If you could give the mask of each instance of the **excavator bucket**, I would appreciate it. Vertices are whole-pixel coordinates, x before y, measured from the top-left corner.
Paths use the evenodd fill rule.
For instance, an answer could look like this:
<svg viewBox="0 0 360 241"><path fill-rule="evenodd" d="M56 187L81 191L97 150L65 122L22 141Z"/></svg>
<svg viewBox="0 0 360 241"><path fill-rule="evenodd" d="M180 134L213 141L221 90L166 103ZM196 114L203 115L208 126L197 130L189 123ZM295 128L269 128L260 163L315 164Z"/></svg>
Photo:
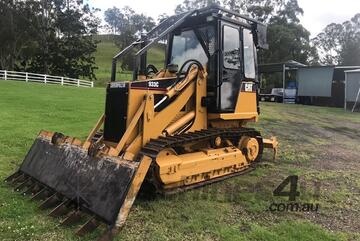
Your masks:
<svg viewBox="0 0 360 241"><path fill-rule="evenodd" d="M102 221L111 226L115 224L121 208L126 198L137 170L140 162L132 161L126 161L119 157L101 156L90 156L87 150L82 148L79 140L65 136L61 144L56 143L56 133L45 132L41 132L34 142L18 171L6 179L7 182L17 184L17 190L28 188L26 193L32 193L34 198L42 192L47 191L48 196L42 204L43 207L48 206L51 201L57 200L59 205L66 204L67 208L71 202L77 214L79 211L89 214L98 221Z"/></svg>

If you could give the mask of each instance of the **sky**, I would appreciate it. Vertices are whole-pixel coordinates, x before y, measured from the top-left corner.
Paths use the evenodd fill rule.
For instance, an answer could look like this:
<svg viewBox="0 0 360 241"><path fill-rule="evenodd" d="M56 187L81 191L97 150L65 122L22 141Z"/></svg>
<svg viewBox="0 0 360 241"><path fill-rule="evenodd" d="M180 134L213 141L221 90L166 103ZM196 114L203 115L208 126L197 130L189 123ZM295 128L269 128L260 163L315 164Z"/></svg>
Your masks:
<svg viewBox="0 0 360 241"><path fill-rule="evenodd" d="M333 22L337 23L341 23L353 17L356 13L360 13L360 0L298 0L299 5L303 8L304 14L300 19L303 26L310 31L311 37L315 37L327 25ZM165 13L169 15L173 14L176 6L184 1L182 0L123 0L119 1L105 0L87 0L91 6L96 7L103 11L98 15L102 17L105 10L114 6L120 8L124 6L128 6L132 8L137 12L150 16L157 20L158 15Z"/></svg>

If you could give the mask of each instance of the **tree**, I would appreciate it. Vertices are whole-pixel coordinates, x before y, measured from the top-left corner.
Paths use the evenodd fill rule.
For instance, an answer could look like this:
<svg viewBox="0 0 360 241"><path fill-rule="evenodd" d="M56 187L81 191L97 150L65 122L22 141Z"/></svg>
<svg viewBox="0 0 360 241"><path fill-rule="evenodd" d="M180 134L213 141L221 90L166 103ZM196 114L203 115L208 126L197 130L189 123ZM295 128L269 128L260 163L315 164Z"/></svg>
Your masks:
<svg viewBox="0 0 360 241"><path fill-rule="evenodd" d="M95 78L94 70L96 69L95 62L95 58L93 54L96 50L97 42L91 37L97 33L97 28L99 24L99 20L94 15L94 11L87 5L78 0L66 0L65 2L61 1L55 1L56 13L56 18L54 23L55 31L59 33L60 37L57 38L57 44L52 48L51 61L52 73L59 74L65 69L67 76L77 78L80 76L86 76L91 79Z"/></svg>
<svg viewBox="0 0 360 241"><path fill-rule="evenodd" d="M285 4L283 0L223 0L223 4L232 10L240 13L245 15L249 15L249 16L258 20L265 23L269 22L270 18L276 15L278 10Z"/></svg>
<svg viewBox="0 0 360 241"><path fill-rule="evenodd" d="M220 4L220 0L183 0L185 1L181 4L177 5L175 10L175 14L177 14L188 11L201 8L208 6L212 4Z"/></svg>
<svg viewBox="0 0 360 241"><path fill-rule="evenodd" d="M18 1L8 1L0 0L0 69L5 69L12 70L16 68L17 63L16 63L18 59L27 56L33 52L34 47L36 44L33 38L37 33L37 31L30 22L33 17L32 9L28 2Z"/></svg>
<svg viewBox="0 0 360 241"><path fill-rule="evenodd" d="M154 20L150 17L148 17L143 14L137 14L134 10L129 7L125 6L124 8L120 9L114 7L111 9L106 10L105 14L111 10L113 12L117 12L117 20L118 24L115 31L117 34L115 37L115 42L117 46L121 49L123 49L129 45L134 41L141 36L142 33L149 31L155 26ZM134 53L131 53L126 56L125 55L121 64L122 69L132 69L134 66L132 55Z"/></svg>
<svg viewBox="0 0 360 241"><path fill-rule="evenodd" d="M360 13L354 16L350 21L347 21L341 24L333 23L327 25L321 33L316 36L313 40L314 43L317 47L321 57L320 62L324 64L347 65L360 65Z"/></svg>
<svg viewBox="0 0 360 241"><path fill-rule="evenodd" d="M275 13L273 13L269 16L268 27L268 36L269 50L263 51L260 52L260 59L264 62L279 62L291 60L295 60L302 63L316 63L318 58L316 50L310 43L310 32L305 29L300 23L298 16L303 14L303 10L299 7L297 0L290 0L281 4L282 7L278 8Z"/></svg>
<svg viewBox="0 0 360 241"><path fill-rule="evenodd" d="M305 63L317 63L318 59L316 48L310 43L310 33L301 25L298 17L303 14L303 11L298 4L297 0L223 0L219 1L215 0L184 0L184 2L176 7L175 12L177 13L207 6L210 4L215 3L222 5L229 9L254 18L268 25L268 36L269 50L260 51L259 56L260 63L278 62L292 60L294 60Z"/></svg>
<svg viewBox="0 0 360 241"><path fill-rule="evenodd" d="M311 45L310 38L310 33L300 24L299 15L303 15L303 11L298 4L297 0L224 0L224 4L231 9L250 16L268 25L268 33L267 37L269 45L269 50L261 50L259 53L259 59L261 63L279 62L293 60L304 63L312 64L318 62L318 55L315 47Z"/></svg>
<svg viewBox="0 0 360 241"><path fill-rule="evenodd" d="M112 32L115 35L120 27L121 22L124 17L119 8L114 7L107 9L104 13L106 23L107 22L109 30L110 28Z"/></svg>
<svg viewBox="0 0 360 241"><path fill-rule="evenodd" d="M304 28L301 25L292 23L279 23L278 21L274 21L273 23L269 25L268 32L268 36L269 50L260 50L260 61L264 63L281 62L290 60L294 60L303 63L316 62L316 52L314 48L310 45L309 40L310 33Z"/></svg>
<svg viewBox="0 0 360 241"><path fill-rule="evenodd" d="M343 35L343 27L341 24L337 24L333 23L328 25L325 29L312 40L317 47L321 57L320 62L324 64L336 64L340 62L340 57L341 47L343 40L339 37Z"/></svg>
<svg viewBox="0 0 360 241"><path fill-rule="evenodd" d="M16 70L59 75L77 78L81 76L94 79L95 60L93 54L96 49L96 41L91 37L97 33L98 20L94 15L95 10L91 8L81 0L49 0L27 1L14 1L0 0L1 6L0 15L0 57L1 67L11 70Z"/></svg>

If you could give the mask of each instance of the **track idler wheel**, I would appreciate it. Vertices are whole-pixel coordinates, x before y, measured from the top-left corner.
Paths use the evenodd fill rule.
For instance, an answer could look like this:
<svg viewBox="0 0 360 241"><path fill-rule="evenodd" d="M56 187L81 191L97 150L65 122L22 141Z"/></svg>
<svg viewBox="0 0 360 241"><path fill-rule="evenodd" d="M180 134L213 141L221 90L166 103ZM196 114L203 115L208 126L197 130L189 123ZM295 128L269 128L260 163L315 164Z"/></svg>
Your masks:
<svg viewBox="0 0 360 241"><path fill-rule="evenodd" d="M212 138L211 141L211 145L213 148L217 148L221 147L222 143L222 138L219 136Z"/></svg>
<svg viewBox="0 0 360 241"><path fill-rule="evenodd" d="M239 142L239 147L242 151L248 161L251 162L257 159L259 152L260 149L258 140L255 138L246 136L242 136Z"/></svg>

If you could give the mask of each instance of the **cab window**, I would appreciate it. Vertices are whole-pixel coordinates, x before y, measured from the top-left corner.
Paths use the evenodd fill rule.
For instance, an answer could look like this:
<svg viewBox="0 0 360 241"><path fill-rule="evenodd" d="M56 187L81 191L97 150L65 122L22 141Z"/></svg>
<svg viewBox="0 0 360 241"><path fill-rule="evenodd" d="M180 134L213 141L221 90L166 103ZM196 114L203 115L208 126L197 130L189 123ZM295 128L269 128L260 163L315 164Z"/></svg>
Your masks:
<svg viewBox="0 0 360 241"><path fill-rule="evenodd" d="M254 79L255 77L255 58L254 53L255 49L254 46L253 37L251 31L247 29L244 29L243 32L244 52L244 67L245 77L248 78Z"/></svg>
<svg viewBox="0 0 360 241"><path fill-rule="evenodd" d="M223 30L224 34L223 41L223 45L224 67L230 69L240 69L241 65L240 60L240 42L239 33L238 29L228 26L225 25Z"/></svg>
<svg viewBox="0 0 360 241"><path fill-rule="evenodd" d="M208 58L205 51L195 33L193 30L187 30L178 35L174 35L171 53L170 63L177 64L180 68L187 60L192 59L197 60L204 65L206 65L208 61Z"/></svg>
<svg viewBox="0 0 360 241"><path fill-rule="evenodd" d="M220 93L220 107L221 111L228 112L232 112L235 108L237 98L241 81L241 53L240 46L242 46L240 43L240 32L238 28L232 27L228 25L223 25L223 65L221 86Z"/></svg>

